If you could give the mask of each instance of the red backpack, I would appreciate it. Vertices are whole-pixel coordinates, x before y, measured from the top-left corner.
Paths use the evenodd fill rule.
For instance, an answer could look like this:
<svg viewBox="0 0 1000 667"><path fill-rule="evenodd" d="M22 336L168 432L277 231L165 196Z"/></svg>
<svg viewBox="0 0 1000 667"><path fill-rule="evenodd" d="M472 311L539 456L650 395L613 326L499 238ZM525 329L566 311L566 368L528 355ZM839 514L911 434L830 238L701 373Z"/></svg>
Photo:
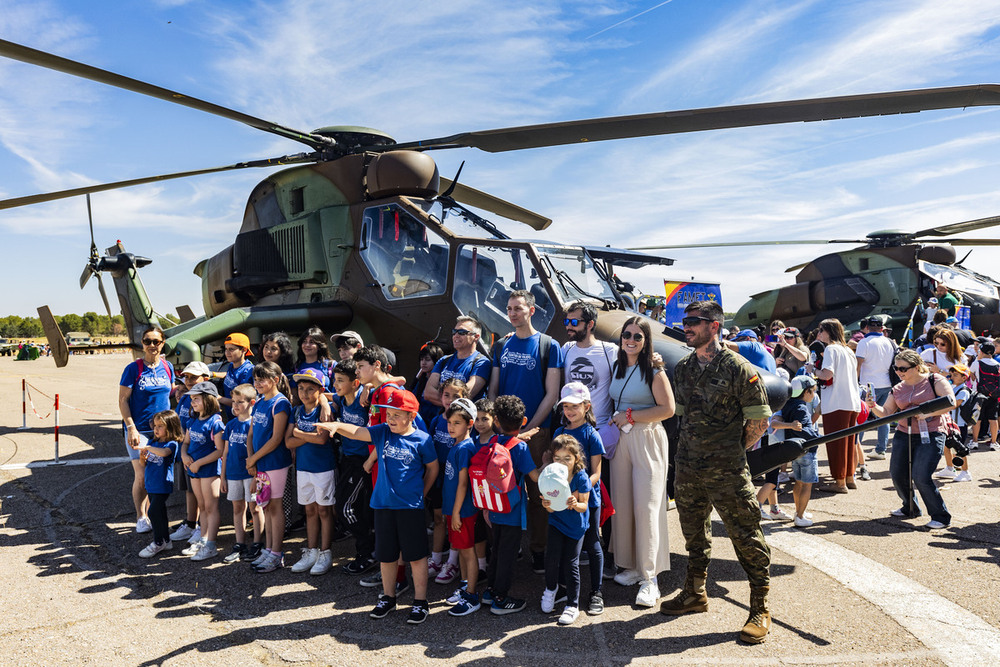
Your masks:
<svg viewBox="0 0 1000 667"><path fill-rule="evenodd" d="M509 513L511 509L508 493L516 486L516 479L510 454L510 450L522 441L512 437L504 444L500 444L498 437L494 436L490 441L488 446L483 447L472 456L468 469L474 507L500 513Z"/></svg>

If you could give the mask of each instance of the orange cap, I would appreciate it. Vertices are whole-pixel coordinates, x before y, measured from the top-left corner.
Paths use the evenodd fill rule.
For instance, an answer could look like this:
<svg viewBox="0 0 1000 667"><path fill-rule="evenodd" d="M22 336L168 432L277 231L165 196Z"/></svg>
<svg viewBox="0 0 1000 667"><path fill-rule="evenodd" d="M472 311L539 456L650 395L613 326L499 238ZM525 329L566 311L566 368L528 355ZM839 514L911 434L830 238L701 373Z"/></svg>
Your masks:
<svg viewBox="0 0 1000 667"><path fill-rule="evenodd" d="M243 348L246 352L247 357L253 356L253 354L250 350L250 343L248 337L242 333L232 333L225 339L224 344L231 344Z"/></svg>

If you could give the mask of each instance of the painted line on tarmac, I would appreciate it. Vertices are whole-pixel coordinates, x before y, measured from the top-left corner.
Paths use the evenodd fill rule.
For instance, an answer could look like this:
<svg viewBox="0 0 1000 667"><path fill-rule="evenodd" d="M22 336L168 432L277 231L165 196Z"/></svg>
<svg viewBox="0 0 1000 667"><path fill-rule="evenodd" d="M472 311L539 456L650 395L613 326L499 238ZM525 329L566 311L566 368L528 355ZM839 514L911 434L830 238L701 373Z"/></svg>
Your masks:
<svg viewBox="0 0 1000 667"><path fill-rule="evenodd" d="M975 664L1000 664L1000 631L978 616L920 584L873 560L820 537L790 528L771 531L767 538L768 544L826 574L878 607L929 648L937 652L937 657L946 664L963 667Z"/></svg>
<svg viewBox="0 0 1000 667"><path fill-rule="evenodd" d="M40 461L18 464L7 464L0 466L0 470L13 470L42 468L57 465L61 466L64 465L71 466L86 465L117 464L127 462L131 459L127 457L109 457L102 458L66 460L60 461L58 464L53 461Z"/></svg>

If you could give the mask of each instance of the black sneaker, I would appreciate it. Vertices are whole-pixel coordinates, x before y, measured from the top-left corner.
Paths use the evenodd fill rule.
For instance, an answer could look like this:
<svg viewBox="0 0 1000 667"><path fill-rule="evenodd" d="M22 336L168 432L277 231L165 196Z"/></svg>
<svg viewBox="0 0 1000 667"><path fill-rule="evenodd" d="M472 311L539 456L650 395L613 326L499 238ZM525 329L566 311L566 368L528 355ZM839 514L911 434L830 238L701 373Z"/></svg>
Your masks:
<svg viewBox="0 0 1000 667"><path fill-rule="evenodd" d="M495 615L504 615L519 612L525 609L526 605L526 600L514 598L510 596L502 598L495 598L490 610Z"/></svg>
<svg viewBox="0 0 1000 667"><path fill-rule="evenodd" d="M251 562L260 557L263 547L263 543L255 542L241 554L239 558L241 562Z"/></svg>
<svg viewBox="0 0 1000 667"><path fill-rule="evenodd" d="M345 572L352 575L357 575L367 573L379 565L378 561L370 557L364 557L358 556L344 567Z"/></svg>
<svg viewBox="0 0 1000 667"><path fill-rule="evenodd" d="M531 552L532 562L532 569L535 574L544 574L545 572L544 553L540 552Z"/></svg>
<svg viewBox="0 0 1000 667"><path fill-rule="evenodd" d="M369 615L373 619L381 619L388 615L396 606L396 599L382 594L379 598L377 603Z"/></svg>
<svg viewBox="0 0 1000 667"><path fill-rule="evenodd" d="M419 604L414 604L407 619L407 624L420 624L425 621L429 614L429 609L427 603L421 603Z"/></svg>
<svg viewBox="0 0 1000 667"><path fill-rule="evenodd" d="M243 555L247 550L246 545L238 543L232 546L231 553L226 556L222 561L226 563L231 563L241 559Z"/></svg>
<svg viewBox="0 0 1000 667"><path fill-rule="evenodd" d="M336 543L347 539L353 536L351 532L343 528L339 528L332 536L332 541Z"/></svg>
<svg viewBox="0 0 1000 667"><path fill-rule="evenodd" d="M601 615L604 611L604 602L602 593L599 590L591 595L589 604L588 613L590 615Z"/></svg>

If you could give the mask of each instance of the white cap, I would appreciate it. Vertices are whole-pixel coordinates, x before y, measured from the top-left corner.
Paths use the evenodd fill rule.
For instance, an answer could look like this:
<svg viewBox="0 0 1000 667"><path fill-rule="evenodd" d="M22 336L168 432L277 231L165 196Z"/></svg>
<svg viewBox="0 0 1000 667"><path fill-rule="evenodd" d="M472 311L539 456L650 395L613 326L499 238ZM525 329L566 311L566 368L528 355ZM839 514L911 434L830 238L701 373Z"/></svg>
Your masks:
<svg viewBox="0 0 1000 667"><path fill-rule="evenodd" d="M556 405L563 403L580 404L584 402L591 402L591 397L590 392L586 385L578 381L574 381L566 384L562 389L560 401Z"/></svg>

